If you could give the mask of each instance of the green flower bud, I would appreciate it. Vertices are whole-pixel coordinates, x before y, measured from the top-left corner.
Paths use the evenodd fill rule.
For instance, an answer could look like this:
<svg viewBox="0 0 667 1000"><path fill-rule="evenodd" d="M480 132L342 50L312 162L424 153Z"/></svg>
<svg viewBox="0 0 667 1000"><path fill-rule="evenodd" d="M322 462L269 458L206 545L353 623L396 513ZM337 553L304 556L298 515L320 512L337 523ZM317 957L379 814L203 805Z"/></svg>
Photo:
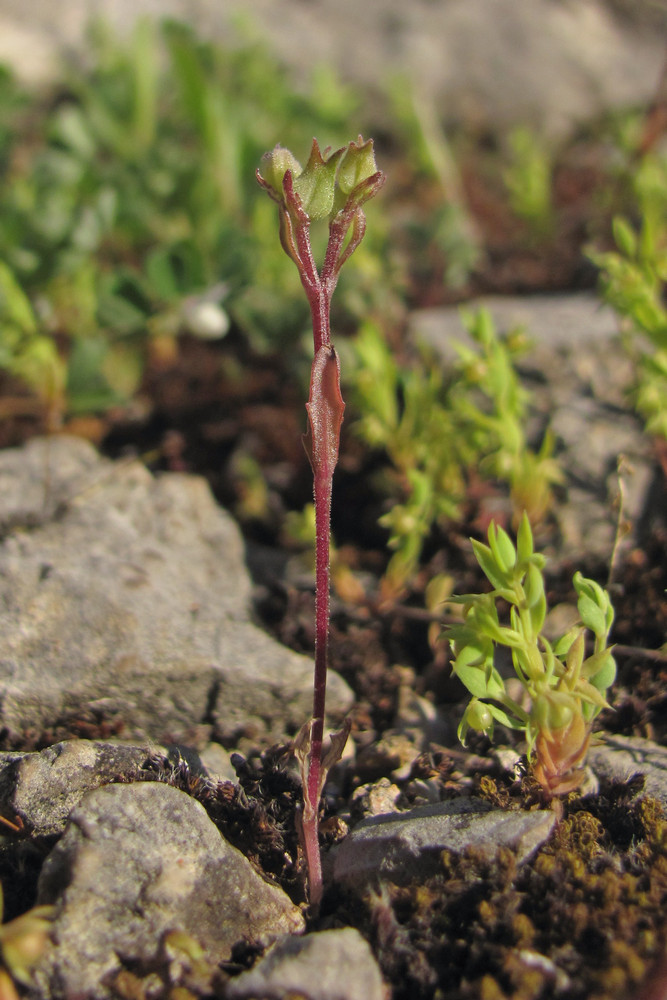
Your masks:
<svg viewBox="0 0 667 1000"><path fill-rule="evenodd" d="M357 143L351 142L346 150L338 171L338 186L341 192L345 195L352 193L357 186L377 173L378 169L375 160L373 145L373 140L363 141L361 135Z"/></svg>
<svg viewBox="0 0 667 1000"><path fill-rule="evenodd" d="M572 720L574 712L573 708L564 704L553 704L549 706L548 719L548 727L552 732L561 730L568 726Z"/></svg>
<svg viewBox="0 0 667 1000"><path fill-rule="evenodd" d="M262 168L259 174L265 186L269 188L278 196L278 201L283 199L283 180L288 170L290 171L294 180L301 175L303 169L300 164L289 150L277 144L273 151L265 153L262 159Z"/></svg>
<svg viewBox="0 0 667 1000"><path fill-rule="evenodd" d="M473 699L469 704L466 713L466 722L471 729L483 732L487 732L493 725L493 717L487 705L477 699Z"/></svg>

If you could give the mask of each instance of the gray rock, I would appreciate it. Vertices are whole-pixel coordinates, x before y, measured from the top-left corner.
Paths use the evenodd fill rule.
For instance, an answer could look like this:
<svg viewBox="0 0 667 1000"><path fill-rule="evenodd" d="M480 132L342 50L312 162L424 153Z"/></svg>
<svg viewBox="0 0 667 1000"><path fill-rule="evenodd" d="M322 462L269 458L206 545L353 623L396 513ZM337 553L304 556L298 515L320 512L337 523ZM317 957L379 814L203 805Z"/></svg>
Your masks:
<svg viewBox="0 0 667 1000"><path fill-rule="evenodd" d="M613 550L617 519L614 502L619 490L618 460L623 455L624 517L636 527L644 514L655 468L651 444L628 400L628 391L632 384L632 368L618 340L618 320L593 294L579 294L481 298L472 308L487 307L501 333L520 325L534 344L519 365L525 384L532 394L533 417L528 426L537 446L548 425L556 437L556 455L566 477L566 499L555 507L561 538L559 556L579 558L583 552L607 562ZM455 356L454 341L470 342L456 308L418 310L411 319L412 338L430 345L448 364ZM631 533L623 544L629 547L636 538Z"/></svg>
<svg viewBox="0 0 667 1000"><path fill-rule="evenodd" d="M342 928L314 933L301 938L291 937L278 941L253 969L243 973L229 984L226 993L227 1000L281 1000L294 994L307 1000L385 1000L386 994L379 969L368 944L354 928Z"/></svg>
<svg viewBox="0 0 667 1000"><path fill-rule="evenodd" d="M136 746L81 740L72 740L54 745L38 753L18 754L14 753L0 754L0 811L7 817L19 817L27 831L34 836L48 836L62 833L72 810L78 804L85 793L113 781L132 781L136 778L148 756L148 749Z"/></svg>
<svg viewBox="0 0 667 1000"><path fill-rule="evenodd" d="M0 453L0 525L5 532L0 544L0 719L11 735L50 727L83 715L114 720L126 739L202 745L209 734L229 740L251 727L254 738L275 738L301 725L311 712L312 661L280 645L251 622L250 579L244 563L242 538L232 518L216 505L205 481L197 477L169 473L155 479L139 461L114 463L100 457L90 445L73 438L53 437ZM328 704L332 713L344 712L353 699L343 680L331 672Z"/></svg>
<svg viewBox="0 0 667 1000"><path fill-rule="evenodd" d="M364 784L355 789L350 799L350 814L353 820L358 820L377 815L399 812L398 802L401 792L398 786L390 782L389 778L385 777L376 782Z"/></svg>
<svg viewBox="0 0 667 1000"><path fill-rule="evenodd" d="M588 754L588 763L598 776L626 781L639 773L645 776L645 792L659 800L667 812L667 747L642 738L603 734L600 738L600 742L592 746Z"/></svg>
<svg viewBox="0 0 667 1000"><path fill-rule="evenodd" d="M201 764L205 774L212 779L218 781L230 781L237 782L237 777L236 772L231 762L231 754L219 744L215 743L211 743L204 748L200 755Z"/></svg>
<svg viewBox="0 0 667 1000"><path fill-rule="evenodd" d="M11 60L25 77L42 79L54 75L57 54L67 50L84 50L85 27L91 14L105 17L114 27L127 32L138 16L178 17L196 26L203 36L229 42L235 40L234 18L241 9L275 53L295 72L298 81L306 85L314 68L327 62L345 79L375 88L393 74L402 73L413 81L417 94L435 102L447 119L498 129L522 120L556 133L611 108L645 105L656 87L662 63L666 17L651 0L625 0L626 18L613 16L619 0L580 0L576 3L535 0L525 4L512 0L406 3L401 0L381 0L365 5L352 0L320 0L305 5L301 0L248 0L222 4L209 0L66 0L55 7L36 0L4 0L0 14L0 57ZM658 11L647 25L636 12Z"/></svg>
<svg viewBox="0 0 667 1000"><path fill-rule="evenodd" d="M245 939L264 947L283 934L300 933L305 925L300 911L279 888L265 883L240 852L227 843L206 815L202 806L181 791L160 783L110 785L88 793L73 812L66 831L44 863L38 886L38 902L56 905L52 939L34 975L39 989L53 1000L75 997L101 1000L112 995L110 985L124 963L150 964L157 956L164 934L181 930L199 942L213 963L229 959L233 945Z"/></svg>
<svg viewBox="0 0 667 1000"><path fill-rule="evenodd" d="M555 352L567 352L576 351L586 344L599 346L601 342L607 344L618 335L618 321L612 309L600 304L600 300L592 293L576 293L517 296L482 296L467 308L475 309L482 306L490 311L499 329L508 330L517 327L525 327L529 336L536 342L526 364L542 369L545 361L552 360ZM455 340L471 343L461 323L459 308L436 307L413 311L410 317L410 332L415 339L427 343L447 361L453 360L457 355L452 345Z"/></svg>
<svg viewBox="0 0 667 1000"><path fill-rule="evenodd" d="M519 864L526 861L549 836L555 822L555 813L545 811L523 812L494 809L487 803L478 799L457 799L432 805L422 806L400 814L393 813L372 817L359 823L342 843L329 852L327 863L333 881L353 884L383 878L402 884L437 873L441 868L441 853L445 850L460 854L468 847L474 847L492 858L500 847L505 847L515 850Z"/></svg>

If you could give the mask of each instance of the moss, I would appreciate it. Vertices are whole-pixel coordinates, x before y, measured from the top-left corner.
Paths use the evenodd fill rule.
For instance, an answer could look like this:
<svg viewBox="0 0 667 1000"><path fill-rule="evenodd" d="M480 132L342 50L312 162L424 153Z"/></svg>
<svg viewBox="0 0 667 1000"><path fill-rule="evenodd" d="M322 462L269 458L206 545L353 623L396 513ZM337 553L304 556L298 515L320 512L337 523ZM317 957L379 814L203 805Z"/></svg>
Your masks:
<svg viewBox="0 0 667 1000"><path fill-rule="evenodd" d="M572 1000L631 1000L665 946L664 914L667 907L667 858L664 820L657 801L638 795L640 785L629 787L607 786L596 796L564 803L564 816L551 839L529 863L518 869L513 853L504 849L493 860L478 850L461 856L443 852L441 873L414 888L383 885L381 914L376 897L375 912L368 898L356 914L357 924L374 946L386 978L395 985L394 1000L547 1000L560 995ZM496 794L490 784L485 785L488 794Z"/></svg>
<svg viewBox="0 0 667 1000"><path fill-rule="evenodd" d="M488 975L484 975L479 983L479 1000L506 1000L506 995L494 978Z"/></svg>
<svg viewBox="0 0 667 1000"><path fill-rule="evenodd" d="M476 791L480 797L495 807L500 808L508 808L511 803L511 798L510 791L507 787L500 785L494 778L484 775L480 777Z"/></svg>

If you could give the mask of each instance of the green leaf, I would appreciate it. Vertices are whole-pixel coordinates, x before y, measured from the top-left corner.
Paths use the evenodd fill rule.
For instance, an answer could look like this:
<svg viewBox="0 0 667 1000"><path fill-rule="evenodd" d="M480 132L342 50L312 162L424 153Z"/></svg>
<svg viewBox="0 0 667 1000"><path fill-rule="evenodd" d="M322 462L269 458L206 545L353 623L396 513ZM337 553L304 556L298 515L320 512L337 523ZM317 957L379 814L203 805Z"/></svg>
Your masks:
<svg viewBox="0 0 667 1000"><path fill-rule="evenodd" d="M523 730L525 727L525 723L518 719L508 714L505 710L493 703L487 703L487 708L496 721L509 728L515 730Z"/></svg>
<svg viewBox="0 0 667 1000"><path fill-rule="evenodd" d="M489 545L493 554L494 559L499 568L506 574L513 570L516 563L516 551L512 542L509 536L502 527L498 526L492 521L489 527L488 532Z"/></svg>
<svg viewBox="0 0 667 1000"><path fill-rule="evenodd" d="M523 585L526 602L528 608L533 608L544 599L545 595L544 590L544 582L542 574L537 566L532 563L528 567Z"/></svg>
<svg viewBox="0 0 667 1000"><path fill-rule="evenodd" d="M584 633L581 630L579 634L575 639L568 651L566 665L567 673L579 675L582 667L585 649Z"/></svg>
<svg viewBox="0 0 667 1000"><path fill-rule="evenodd" d="M499 697L505 691L502 679L496 669L492 665L488 677L486 671L488 652L477 647L465 647L458 654L452 666L453 671L474 697L481 698Z"/></svg>
<svg viewBox="0 0 667 1000"><path fill-rule="evenodd" d="M480 566L494 588L503 588L507 586L509 582L507 575L497 564L490 548L477 540L473 539L472 545L475 556Z"/></svg>
<svg viewBox="0 0 667 1000"><path fill-rule="evenodd" d="M517 535L517 555L518 563L521 565L529 561L533 554L534 549L532 532L529 519L525 510L522 516Z"/></svg>
<svg viewBox="0 0 667 1000"><path fill-rule="evenodd" d="M584 681L580 681L576 689L576 694L585 701L601 709L609 706L609 704L601 691L591 683Z"/></svg>
<svg viewBox="0 0 667 1000"><path fill-rule="evenodd" d="M530 617L534 635L539 635L544 625L547 612L547 604L546 597L543 591L539 599L534 605L530 607Z"/></svg>
<svg viewBox="0 0 667 1000"><path fill-rule="evenodd" d="M4 262L0 261L0 314L3 319L11 321L24 333L33 334L37 332L37 325L34 312L30 301L12 272Z"/></svg>
<svg viewBox="0 0 667 1000"><path fill-rule="evenodd" d="M606 618L604 612L595 601L584 593L582 593L578 601L578 608L582 623L588 628L597 636L602 637L606 636L607 632Z"/></svg>
<svg viewBox="0 0 667 1000"><path fill-rule="evenodd" d="M621 252L627 257L631 259L635 259L637 255L638 245L636 234L627 221L619 216L613 219L612 227L615 243Z"/></svg>
<svg viewBox="0 0 667 1000"><path fill-rule="evenodd" d="M573 626L570 630L559 639L557 641L554 645L553 650L556 656L561 657L565 657L580 632L580 626Z"/></svg>

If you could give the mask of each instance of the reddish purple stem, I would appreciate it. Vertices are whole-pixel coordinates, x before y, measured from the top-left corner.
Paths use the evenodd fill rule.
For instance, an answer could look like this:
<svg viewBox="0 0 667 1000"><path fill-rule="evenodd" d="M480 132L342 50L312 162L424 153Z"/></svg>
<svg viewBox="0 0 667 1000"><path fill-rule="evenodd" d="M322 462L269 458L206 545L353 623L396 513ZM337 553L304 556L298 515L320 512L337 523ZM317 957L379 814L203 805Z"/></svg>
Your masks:
<svg viewBox="0 0 667 1000"><path fill-rule="evenodd" d="M323 894L318 836L318 809L322 780L322 751L328 657L330 550L330 527L332 480L338 456L340 429L343 417L344 405L341 395L338 357L330 341L328 301L322 289L320 300L314 303L313 322L315 341L320 338L324 341L315 353L311 375L310 397L307 406L310 434L307 445L313 470L316 525L316 622L313 712L303 823L304 842L308 863L311 903L317 906ZM315 327L320 316L324 318L324 329Z"/></svg>
<svg viewBox="0 0 667 1000"><path fill-rule="evenodd" d="M330 337L330 304L341 267L363 238L366 223L360 205L380 188L385 177L379 170L362 180L349 195L345 207L334 214L329 225L329 238L321 273L317 270L310 242L310 218L295 190L291 170L287 169L282 178L282 193L257 174L259 182L280 206L281 221L280 237L284 249L297 266L311 311L314 343L314 356L308 405L309 433L306 443L313 471L316 526L316 623L313 713L309 734L302 820L301 826L309 878L310 902L316 907L322 898L323 888L318 832L318 807L324 777L323 744L330 610L330 524L333 475L337 460L344 405L340 391L339 361ZM316 170L324 163L315 140L310 157ZM350 143L350 150L363 151L367 146L360 137L358 146ZM341 753L347 734L342 732Z"/></svg>

